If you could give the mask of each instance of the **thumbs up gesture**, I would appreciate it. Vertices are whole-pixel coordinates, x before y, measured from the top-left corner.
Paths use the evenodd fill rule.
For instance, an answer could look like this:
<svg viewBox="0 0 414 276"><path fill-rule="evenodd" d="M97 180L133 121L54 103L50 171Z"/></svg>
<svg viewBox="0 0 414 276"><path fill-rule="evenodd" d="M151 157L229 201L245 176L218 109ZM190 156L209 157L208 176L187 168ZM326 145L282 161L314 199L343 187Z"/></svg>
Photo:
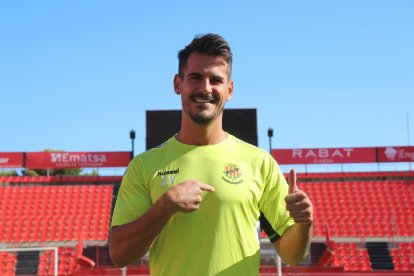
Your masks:
<svg viewBox="0 0 414 276"><path fill-rule="evenodd" d="M288 194L285 199L286 204L286 208L289 212L291 217L294 219L295 223L306 223L311 224L313 221L313 207L312 203L306 193L297 187L296 178L296 173L294 169L291 169L289 174L288 181L289 187Z"/></svg>

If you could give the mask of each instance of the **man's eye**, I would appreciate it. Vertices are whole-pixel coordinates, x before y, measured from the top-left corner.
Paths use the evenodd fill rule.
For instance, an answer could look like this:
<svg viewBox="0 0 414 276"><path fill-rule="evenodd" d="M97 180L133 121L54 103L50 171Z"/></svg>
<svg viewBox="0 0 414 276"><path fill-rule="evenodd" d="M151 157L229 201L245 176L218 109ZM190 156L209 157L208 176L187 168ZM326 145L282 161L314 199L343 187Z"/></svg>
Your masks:
<svg viewBox="0 0 414 276"><path fill-rule="evenodd" d="M191 80L196 80L200 79L200 76L194 75L190 75L189 78Z"/></svg>

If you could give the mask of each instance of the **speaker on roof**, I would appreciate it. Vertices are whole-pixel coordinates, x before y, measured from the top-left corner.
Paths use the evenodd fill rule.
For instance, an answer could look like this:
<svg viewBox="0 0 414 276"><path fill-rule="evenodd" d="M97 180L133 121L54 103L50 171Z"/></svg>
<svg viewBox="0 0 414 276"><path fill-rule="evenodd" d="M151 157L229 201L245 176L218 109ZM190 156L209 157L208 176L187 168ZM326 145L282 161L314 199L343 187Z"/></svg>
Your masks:
<svg viewBox="0 0 414 276"><path fill-rule="evenodd" d="M181 110L157 110L153 111L146 111L146 150L160 145L178 132L181 125ZM244 141L257 146L258 142L257 129L257 114L256 109L225 109L223 115L223 129L231 134Z"/></svg>

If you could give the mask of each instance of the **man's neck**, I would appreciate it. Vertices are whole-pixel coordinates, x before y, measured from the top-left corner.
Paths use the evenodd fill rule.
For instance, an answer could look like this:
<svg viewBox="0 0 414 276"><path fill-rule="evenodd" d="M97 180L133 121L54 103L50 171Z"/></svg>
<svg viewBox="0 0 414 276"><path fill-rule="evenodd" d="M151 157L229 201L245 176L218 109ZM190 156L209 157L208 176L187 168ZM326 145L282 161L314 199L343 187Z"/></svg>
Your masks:
<svg viewBox="0 0 414 276"><path fill-rule="evenodd" d="M217 144L222 142L228 138L228 133L223 130L221 124L200 125L193 123L187 124L182 120L181 130L176 134L176 139L182 143L192 145L210 145Z"/></svg>

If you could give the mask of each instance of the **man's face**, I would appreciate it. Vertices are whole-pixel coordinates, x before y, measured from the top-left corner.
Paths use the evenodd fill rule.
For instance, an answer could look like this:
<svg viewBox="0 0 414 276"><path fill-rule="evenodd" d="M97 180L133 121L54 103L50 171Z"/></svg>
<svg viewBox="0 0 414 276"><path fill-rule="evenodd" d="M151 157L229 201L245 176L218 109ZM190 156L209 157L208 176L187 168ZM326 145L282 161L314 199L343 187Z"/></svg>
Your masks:
<svg viewBox="0 0 414 276"><path fill-rule="evenodd" d="M177 94L181 95L183 111L189 116L194 123L206 125L213 121L222 114L224 107L226 101L231 99L233 91L233 83L228 76L229 69L227 64L224 59L201 54L195 52L190 55L187 65L182 71L182 76L176 75L174 81L174 87Z"/></svg>

